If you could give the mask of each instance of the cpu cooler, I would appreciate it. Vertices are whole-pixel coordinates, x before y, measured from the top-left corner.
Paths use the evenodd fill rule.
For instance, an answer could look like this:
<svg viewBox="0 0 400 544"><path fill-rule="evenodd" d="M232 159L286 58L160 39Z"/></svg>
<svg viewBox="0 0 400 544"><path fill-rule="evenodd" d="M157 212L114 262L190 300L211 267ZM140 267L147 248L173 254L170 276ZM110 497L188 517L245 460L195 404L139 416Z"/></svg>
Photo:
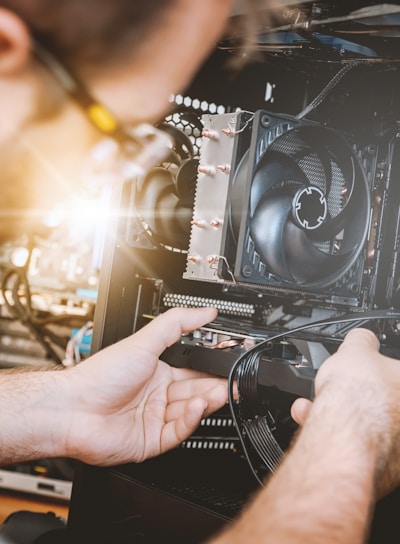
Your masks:
<svg viewBox="0 0 400 544"><path fill-rule="evenodd" d="M217 249L215 241L211 249L210 235L192 232L188 269L184 277L249 284L265 287L317 292L328 289L331 295L354 297L360 293L366 242L369 231L371 202L368 177L360 160L360 150L346 139L345 135L321 125L294 117L259 111L251 117L246 112L245 123L241 118L242 114L223 131L214 148L217 163L224 160L220 155L224 138L234 139L235 143L228 161L230 165L230 179L226 181L226 202L222 213L224 218ZM214 181L199 178L196 194L195 215L198 219L207 213L202 192L212 190L206 185ZM203 272L199 274L202 261L209 262L218 261L218 280ZM208 150L207 163L212 160Z"/></svg>
<svg viewBox="0 0 400 544"><path fill-rule="evenodd" d="M229 208L233 233L238 245L236 272L240 279L264 282L264 278L273 278L288 284L306 287L324 287L340 279L350 268L360 254L367 236L369 221L370 201L367 180L356 156L340 135L324 127L300 124L271 141L271 130L269 125L274 122L269 115L261 114L256 120L260 128L252 146L243 158L233 178L232 187L232 197ZM243 192L246 196L247 210L242 212ZM249 176L249 163L252 167Z"/></svg>

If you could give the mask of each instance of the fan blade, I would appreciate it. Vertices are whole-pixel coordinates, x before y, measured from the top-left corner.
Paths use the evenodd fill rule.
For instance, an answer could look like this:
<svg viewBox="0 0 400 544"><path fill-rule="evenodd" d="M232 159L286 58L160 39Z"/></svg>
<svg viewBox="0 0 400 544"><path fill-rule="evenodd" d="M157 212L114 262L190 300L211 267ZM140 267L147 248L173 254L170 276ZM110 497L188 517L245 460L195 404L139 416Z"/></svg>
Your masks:
<svg viewBox="0 0 400 544"><path fill-rule="evenodd" d="M186 248L189 239L190 227L192 216L192 208L188 207L182 206L177 195L166 189L160 196L157 201L155 213L156 228L155 230L158 237L163 243L176 247Z"/></svg>
<svg viewBox="0 0 400 544"><path fill-rule="evenodd" d="M328 195L331 189L333 173L332 170L332 164L335 160L330 149L326 144L326 128L323 133L315 126L304 126L297 129L293 129L276 140L271 146L271 150L283 152L293 159L308 178L308 183L317 186Z"/></svg>
<svg viewBox="0 0 400 544"><path fill-rule="evenodd" d="M300 141L303 145L300 149L304 147L304 142L307 144L303 152L296 154L296 160L302 169L307 165L311 169L306 172L310 183L319 187L324 191L328 198L332 187L333 179L333 164L337 164L337 158L334 152L340 143L340 152L341 163L348 159L349 151L344 153L342 142L338 140L336 136L334 139L334 133L328 133L327 129L313 126L303 126L299 132ZM320 187L323 180L324 187Z"/></svg>
<svg viewBox="0 0 400 544"><path fill-rule="evenodd" d="M198 169L199 159L187 159L181 163L176 174L175 180L176 186L176 190L179 197L189 204L193 205Z"/></svg>
<svg viewBox="0 0 400 544"><path fill-rule="evenodd" d="M252 183L250 198L250 213L252 214L260 201L263 197L264 193L274 187L278 186L282 187L285 183L289 182L293 185L294 183L305 186L309 185L309 181L303 171L295 161L290 157L282 152L269 150L265 153L259 163Z"/></svg>
<svg viewBox="0 0 400 544"><path fill-rule="evenodd" d="M331 240L342 231L345 227L349 219L352 215L355 210L355 208L349 200L347 203L337 216L331 219L326 220L318 229L316 229L309 234L310 238L311 239L316 242L321 241Z"/></svg>
<svg viewBox="0 0 400 544"><path fill-rule="evenodd" d="M229 199L229 222L232 234L236 243L238 238L243 214L243 205L245 197L246 184L249 164L249 151L247 151L242 158L237 168L236 168L233 180L232 189L228 197Z"/></svg>
<svg viewBox="0 0 400 544"><path fill-rule="evenodd" d="M345 253L329 254L323 252L313 245L311 241L302 229L289 220L284 227L283 240L285 259L290 275L296 280L302 282L309 282L326 279L332 273L337 273L341 267L347 265L357 249L357 245Z"/></svg>
<svg viewBox="0 0 400 544"><path fill-rule="evenodd" d="M175 187L172 175L169 171L161 167L156 167L151 169L143 181L140 191L137 191L135 198L135 203L137 211L141 218L154 230L156 227L155 211L158 205L157 203L160 197L165 190L170 191L174 191Z"/></svg>
<svg viewBox="0 0 400 544"><path fill-rule="evenodd" d="M356 225L353 220L355 216L359 215L361 209L367 210L369 206L368 190L367 181L360 171L358 171L358 177L356 171L356 166L352 158L352 172L350 182L348 179L346 184L349 189L349 193L347 196L347 201L341 211L334 217L324 222L320 227L310 234L310 238L315 241L331 240L345 228L351 225L352 229L360 230L359 234L352 232L362 237L367 221L365 216L365 221L359 221Z"/></svg>
<svg viewBox="0 0 400 544"><path fill-rule="evenodd" d="M286 262L285 250L283 237L285 226L289 220L289 216L292 208L292 196L281 190L279 191L271 191L262 198L257 207L251 220L250 229L251 235L254 242L256 250L271 272L289 281L294 281Z"/></svg>

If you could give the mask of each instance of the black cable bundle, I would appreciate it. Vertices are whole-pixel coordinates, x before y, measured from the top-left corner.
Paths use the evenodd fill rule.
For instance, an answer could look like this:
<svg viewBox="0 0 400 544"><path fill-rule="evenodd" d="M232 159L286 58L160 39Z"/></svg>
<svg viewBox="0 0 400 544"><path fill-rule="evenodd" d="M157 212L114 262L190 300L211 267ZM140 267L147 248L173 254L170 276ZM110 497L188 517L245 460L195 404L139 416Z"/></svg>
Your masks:
<svg viewBox="0 0 400 544"><path fill-rule="evenodd" d="M229 404L233 420L236 426L245 457L255 477L262 486L263 484L259 472L252 460L253 449L270 472L275 472L283 458L284 452L273 434L276 428L275 422L271 414L263 408L259 398L257 383L258 371L262 355L270 349L271 342L308 329L317 328L344 323L352 323L356 326L366 326L369 321L390 320L400 320L400 311L390 309L356 312L305 324L289 331L285 331L262 341L246 352L237 359L230 372L228 380ZM235 380L239 394L239 402L235 402ZM251 443L252 449L248 448L247 442Z"/></svg>

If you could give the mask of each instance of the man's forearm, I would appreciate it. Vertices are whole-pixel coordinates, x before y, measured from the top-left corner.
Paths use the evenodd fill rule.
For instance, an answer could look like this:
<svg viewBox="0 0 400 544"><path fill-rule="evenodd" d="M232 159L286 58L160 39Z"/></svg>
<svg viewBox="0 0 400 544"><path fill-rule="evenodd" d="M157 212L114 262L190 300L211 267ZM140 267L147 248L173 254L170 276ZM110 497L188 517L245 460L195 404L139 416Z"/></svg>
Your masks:
<svg viewBox="0 0 400 544"><path fill-rule="evenodd" d="M368 424L361 413L359 419L352 414L350 426L346 413L341 413L341 407L338 402L338 413L332 413L332 401L324 395L316 401L309 419L291 451L280 468L236 523L225 533L215 540L215 544L242 542L258 542L280 544L305 543L310 544L358 544L364 542L368 531L375 494L374 470L376 458L374 445L366 441L367 431L363 426ZM325 404L331 408L326 410Z"/></svg>
<svg viewBox="0 0 400 544"><path fill-rule="evenodd" d="M0 464L6 464L59 455L63 454L62 427L63 419L60 409L64 406L63 399L64 389L60 387L59 381L63 373L52 370L34 370L25 372L0 371Z"/></svg>

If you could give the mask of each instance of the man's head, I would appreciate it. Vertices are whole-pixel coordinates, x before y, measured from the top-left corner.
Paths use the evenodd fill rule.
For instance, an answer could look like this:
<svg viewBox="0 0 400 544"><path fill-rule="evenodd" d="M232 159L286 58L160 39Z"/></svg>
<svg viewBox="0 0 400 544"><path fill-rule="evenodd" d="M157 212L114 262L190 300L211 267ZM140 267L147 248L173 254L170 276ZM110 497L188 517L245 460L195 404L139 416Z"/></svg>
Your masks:
<svg viewBox="0 0 400 544"><path fill-rule="evenodd" d="M75 189L82 166L82 159L99 137L76 106L70 100L57 81L33 54L32 39L38 40L87 86L95 97L125 123L156 122L168 109L170 96L184 88L221 35L231 9L231 0L148 0L144 2L136 0L0 0L0 113L2 120L0 127L0 157L2 168L0 207L3 218L0 224L0 238L11 235L14 215L28 217L28 210L34 210L40 215L42 209L48 209L57 199L63 200Z"/></svg>
<svg viewBox="0 0 400 544"><path fill-rule="evenodd" d="M2 186L0 196L0 242L14 233L14 226L20 226L22 215L27 221L26 230L31 222L29 215L39 216L58 200L64 200L79 186L83 160L100 136L69 97L57 79L34 52L33 41L39 42L78 79L82 81L96 99L109 108L118 119L127 124L150 123L158 121L169 110L169 97L184 89L223 33L232 10L232 4L248 6L250 12L278 0L204 0L13 0L0 0L0 157Z"/></svg>
<svg viewBox="0 0 400 544"><path fill-rule="evenodd" d="M136 122L144 118L148 121L158 119L165 91L169 94L182 89L221 35L231 9L231 0L204 0L197 2L190 0L149 0L142 2L134 0L44 0L3 0L0 4L0 61L10 65L10 59L19 58L18 70L23 68L23 61L29 60L31 40L32 36L52 52L63 64L84 81L117 113ZM122 111L128 94L130 98L131 111ZM7 19L6 14L13 15L12 25ZM8 75L13 75L9 66ZM121 98L125 99L122 105Z"/></svg>

